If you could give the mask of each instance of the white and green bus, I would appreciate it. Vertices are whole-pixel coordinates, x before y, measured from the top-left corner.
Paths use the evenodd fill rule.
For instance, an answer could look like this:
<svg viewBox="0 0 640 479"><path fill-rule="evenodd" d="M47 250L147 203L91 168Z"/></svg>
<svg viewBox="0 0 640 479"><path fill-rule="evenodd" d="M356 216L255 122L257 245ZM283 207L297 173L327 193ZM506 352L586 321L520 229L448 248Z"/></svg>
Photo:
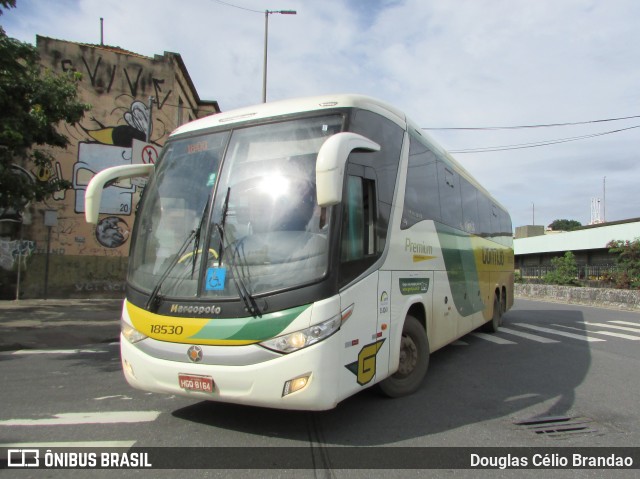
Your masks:
<svg viewBox="0 0 640 479"><path fill-rule="evenodd" d="M126 380L135 388L202 399L286 409L326 410L366 387L375 385L392 398L416 392L424 379L431 353L479 327L495 331L513 302L513 254L511 221L507 211L450 156L398 110L374 99L351 94L269 103L206 117L179 127L170 136L155 165L120 166L97 173L86 191L86 217L91 224L97 221L102 190L119 178L149 176L136 214L121 323L121 357Z"/></svg>

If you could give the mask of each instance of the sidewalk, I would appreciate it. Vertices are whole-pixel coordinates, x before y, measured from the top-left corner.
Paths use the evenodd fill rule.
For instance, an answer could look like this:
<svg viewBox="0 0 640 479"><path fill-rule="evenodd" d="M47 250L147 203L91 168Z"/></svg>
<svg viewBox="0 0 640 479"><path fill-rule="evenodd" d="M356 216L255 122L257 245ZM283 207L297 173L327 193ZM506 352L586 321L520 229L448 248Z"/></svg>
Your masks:
<svg viewBox="0 0 640 479"><path fill-rule="evenodd" d="M122 305L122 299L73 299L67 300L61 299L39 300L0 301L0 351L25 349L60 348L76 348L91 344L118 341L120 328L119 323Z"/></svg>

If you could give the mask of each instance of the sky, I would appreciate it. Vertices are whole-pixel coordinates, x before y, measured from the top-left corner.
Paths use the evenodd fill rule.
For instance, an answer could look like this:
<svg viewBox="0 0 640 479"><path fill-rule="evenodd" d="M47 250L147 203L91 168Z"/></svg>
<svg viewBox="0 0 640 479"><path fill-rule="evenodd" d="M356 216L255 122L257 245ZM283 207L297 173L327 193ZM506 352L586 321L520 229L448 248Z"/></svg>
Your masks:
<svg viewBox="0 0 640 479"><path fill-rule="evenodd" d="M104 43L149 56L169 51L181 54L201 99L218 101L223 112L261 102L266 10L296 10L296 15L269 14L268 46L268 101L330 93L356 93L372 96L400 108L453 156L510 211L514 227L533 224L547 226L556 219L570 219L590 224L592 200L599 201L600 217L612 222L640 216L640 0L196 0L17 0L17 8L3 12L0 23L10 37L34 44L37 35L83 43L100 44L100 17L104 18ZM525 126L534 128L488 128Z"/></svg>

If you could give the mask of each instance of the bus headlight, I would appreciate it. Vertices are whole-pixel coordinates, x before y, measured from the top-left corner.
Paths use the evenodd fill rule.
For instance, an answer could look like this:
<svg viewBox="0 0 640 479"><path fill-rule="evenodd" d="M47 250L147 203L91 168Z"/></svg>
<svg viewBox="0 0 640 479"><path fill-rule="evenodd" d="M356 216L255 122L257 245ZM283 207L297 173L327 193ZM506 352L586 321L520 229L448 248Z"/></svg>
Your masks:
<svg viewBox="0 0 640 479"><path fill-rule="evenodd" d="M138 342L148 337L136 329L124 320L121 320L121 331L123 335L129 342L134 343Z"/></svg>
<svg viewBox="0 0 640 479"><path fill-rule="evenodd" d="M319 342L330 336L338 330L341 324L341 316L336 316L326 321L305 329L271 339L260 343L261 346L282 353L290 353Z"/></svg>

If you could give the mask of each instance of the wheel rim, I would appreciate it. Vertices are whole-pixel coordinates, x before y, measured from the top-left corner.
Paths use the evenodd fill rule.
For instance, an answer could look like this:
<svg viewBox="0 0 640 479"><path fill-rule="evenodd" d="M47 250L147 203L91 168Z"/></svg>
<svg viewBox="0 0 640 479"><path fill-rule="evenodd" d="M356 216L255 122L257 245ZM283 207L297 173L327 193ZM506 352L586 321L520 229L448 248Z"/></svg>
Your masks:
<svg viewBox="0 0 640 479"><path fill-rule="evenodd" d="M415 343L411 337L407 335L403 335L401 341L400 350L399 367L396 375L400 377L405 377L411 374L411 372L415 369L418 362L418 349Z"/></svg>

